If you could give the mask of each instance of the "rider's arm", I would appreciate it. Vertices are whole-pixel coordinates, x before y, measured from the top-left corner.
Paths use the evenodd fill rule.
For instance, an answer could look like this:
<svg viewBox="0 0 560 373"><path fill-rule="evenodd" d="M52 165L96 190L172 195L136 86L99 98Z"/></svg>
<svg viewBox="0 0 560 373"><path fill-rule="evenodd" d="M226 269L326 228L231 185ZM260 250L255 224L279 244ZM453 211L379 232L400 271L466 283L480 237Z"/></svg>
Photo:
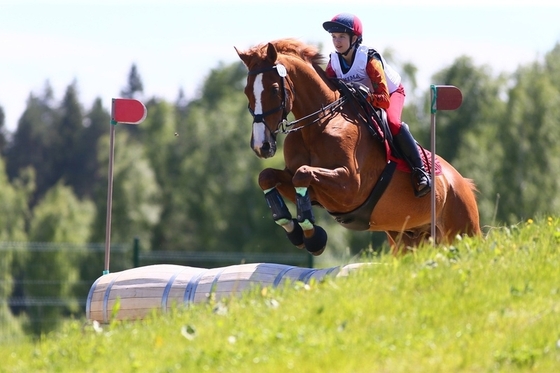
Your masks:
<svg viewBox="0 0 560 373"><path fill-rule="evenodd" d="M381 61L375 58L371 58L368 62L366 66L366 71L371 81L373 90L370 94L369 99L370 103L375 107L386 109L390 106L390 97L387 83L385 75Z"/></svg>

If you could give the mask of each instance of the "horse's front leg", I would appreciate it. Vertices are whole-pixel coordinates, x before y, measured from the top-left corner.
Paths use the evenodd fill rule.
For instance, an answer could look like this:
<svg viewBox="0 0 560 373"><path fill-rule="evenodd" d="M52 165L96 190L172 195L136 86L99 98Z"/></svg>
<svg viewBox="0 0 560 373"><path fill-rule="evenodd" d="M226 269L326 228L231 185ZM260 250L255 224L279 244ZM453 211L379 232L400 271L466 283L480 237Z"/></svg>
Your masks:
<svg viewBox="0 0 560 373"><path fill-rule="evenodd" d="M266 200L272 214L273 220L285 230L288 238L292 244L300 249L305 248L303 231L297 220L293 219L291 214L284 201L283 196L296 204L296 197L294 188L291 180L292 176L288 171L268 168L262 171L259 175L259 185L264 192Z"/></svg>
<svg viewBox="0 0 560 373"><path fill-rule="evenodd" d="M308 166L301 166L296 171L291 181L299 195L304 195L310 187L314 194L313 198L329 211L334 212L344 212L349 211L356 207L363 199L360 195L360 179L346 167L340 167L332 169Z"/></svg>
<svg viewBox="0 0 560 373"><path fill-rule="evenodd" d="M359 183L356 178L351 178L351 174L347 167L340 167L333 169L322 168L309 166L301 166L296 171L291 180L296 192L297 220L304 233L304 243L308 251L315 255L320 255L323 251L326 245L327 239L327 235L322 227L315 225L311 202L310 189L311 187L314 194L314 198L326 209L332 211L349 211L346 208L356 202Z"/></svg>
<svg viewBox="0 0 560 373"><path fill-rule="evenodd" d="M324 229L314 224L314 217L311 208L311 202L308 194L303 193L299 190L294 188L292 181L292 175L285 170L281 170L268 168L262 171L259 176L259 184L265 194L265 198L271 210L274 221L284 229L290 241L297 247L301 249L306 248L308 252L314 255L319 255L325 250L327 239L327 235ZM297 208L297 219L293 219L284 201L283 196L296 204Z"/></svg>

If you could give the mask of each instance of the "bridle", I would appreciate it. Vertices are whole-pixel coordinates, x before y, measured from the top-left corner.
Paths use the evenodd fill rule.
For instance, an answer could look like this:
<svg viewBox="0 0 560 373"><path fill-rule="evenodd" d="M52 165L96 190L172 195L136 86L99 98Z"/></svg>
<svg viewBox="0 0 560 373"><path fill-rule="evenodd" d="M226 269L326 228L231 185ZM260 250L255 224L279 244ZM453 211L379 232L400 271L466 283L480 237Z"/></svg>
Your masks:
<svg viewBox="0 0 560 373"><path fill-rule="evenodd" d="M293 93L294 90L293 85L286 79L287 75L287 71L284 65L278 63L272 66L249 71L247 75L256 75L262 73L276 70L281 78L281 86L282 94L281 103L278 107L269 110L260 114L255 114L248 103L248 109L253 118L253 122L261 122L266 124L264 117L282 110L282 119L278 124L274 134L282 133L283 134L288 134L302 129L321 120L326 117L334 115L344 104L346 101L346 97L342 96L333 102L312 113L294 121L288 121L287 116L289 113L286 108L286 99L287 95L286 82L287 81ZM317 118L303 126L292 128L295 124L310 118L317 115ZM319 116L322 112L324 116Z"/></svg>
<svg viewBox="0 0 560 373"><path fill-rule="evenodd" d="M281 78L281 87L282 95L281 102L279 106L273 109L267 111L260 114L255 114L253 110L248 103L248 109L253 118L254 122L261 122L266 124L264 117L282 110L282 119L278 126L279 126L283 123L287 123L287 115L289 114L286 108L286 101L287 93L286 86L285 82L287 74L286 68L281 64L277 64L272 66L254 70L248 72L248 75L256 75L262 73L276 70Z"/></svg>

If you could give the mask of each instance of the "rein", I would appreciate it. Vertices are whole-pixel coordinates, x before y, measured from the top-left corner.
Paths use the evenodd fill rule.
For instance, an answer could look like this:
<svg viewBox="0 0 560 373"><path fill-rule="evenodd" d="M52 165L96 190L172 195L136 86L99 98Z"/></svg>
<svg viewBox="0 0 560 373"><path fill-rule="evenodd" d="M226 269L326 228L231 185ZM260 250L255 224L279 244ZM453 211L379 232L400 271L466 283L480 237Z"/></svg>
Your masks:
<svg viewBox="0 0 560 373"><path fill-rule="evenodd" d="M338 99L316 111L301 118L291 121L287 120L286 102L287 92L285 83L287 75L287 71L284 65L279 63L270 67L253 70L248 72L248 75L255 75L266 72L276 70L281 78L282 98L280 106L260 114L255 114L248 104L248 109L253 118L254 122L260 122L265 123L264 118L266 116L282 110L282 120L278 123L276 131L274 133L288 134L302 129L316 123L325 118L334 116L339 109L345 104L347 100L345 96L342 96ZM318 117L311 122L299 127L290 128L299 123L314 116ZM288 81L293 91L294 89L292 85ZM324 116L318 116L323 112Z"/></svg>
<svg viewBox="0 0 560 373"><path fill-rule="evenodd" d="M343 96L338 99L316 111L301 118L293 121L289 122L285 119L278 124L278 129L274 132L277 133L288 134L302 129L318 122L322 119L335 115L338 109L342 108L342 107L346 102L346 98L347 97ZM292 127L300 122L315 116L316 115L318 116L318 117L311 122L299 127L289 129L287 128ZM318 115L322 113L325 114L320 118Z"/></svg>

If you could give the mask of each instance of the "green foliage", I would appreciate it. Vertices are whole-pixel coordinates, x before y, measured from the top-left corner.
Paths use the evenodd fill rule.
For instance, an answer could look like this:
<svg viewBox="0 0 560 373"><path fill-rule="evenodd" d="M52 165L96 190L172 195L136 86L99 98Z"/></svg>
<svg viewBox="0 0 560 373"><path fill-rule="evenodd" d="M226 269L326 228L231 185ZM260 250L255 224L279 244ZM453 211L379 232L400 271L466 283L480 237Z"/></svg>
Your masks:
<svg viewBox="0 0 560 373"><path fill-rule="evenodd" d="M88 236L92 217L95 207L90 201L79 201L75 196L70 188L65 186L60 182L53 187L33 210L33 218L30 225L29 236L30 241L37 242L85 243Z"/></svg>
<svg viewBox="0 0 560 373"><path fill-rule="evenodd" d="M329 278L319 283L305 284L298 282L278 288L256 288L240 297L225 298L218 301L210 297L207 304L175 309L164 315L155 312L143 321L115 322L105 325L78 320L67 323L61 331L52 333L38 341L12 344L0 350L0 358L6 371L98 371L110 366L112 371L127 372L145 371L156 372L210 371L247 372L284 372L290 370L302 372L474 372L555 372L560 360L559 344L560 336L560 289L557 279L557 269L560 264L560 221L556 218L547 218L491 231L487 239L465 239L452 246L437 248L425 247L415 253L398 258L384 256L343 278Z"/></svg>
<svg viewBox="0 0 560 373"><path fill-rule="evenodd" d="M47 82L43 94L39 97L31 94L28 100L26 109L18 122L18 126L13 136L12 143L8 148L6 156L6 167L8 175L11 180L17 177L22 169L30 166L35 170L36 178L36 185L35 194L31 200L30 205L34 204L56 181L53 176L54 172L54 163L50 154L56 135L54 128L55 122L59 120L59 115L54 106L52 89Z"/></svg>
<svg viewBox="0 0 560 373"><path fill-rule="evenodd" d="M16 182L13 186L9 181L6 174L4 160L0 157L0 189L3 193L0 193L0 242L11 241L26 241L25 223L29 215L27 205L27 199L26 188L22 186L20 182Z"/></svg>
<svg viewBox="0 0 560 373"><path fill-rule="evenodd" d="M79 135L77 139L77 145L72 157L75 166L72 169L71 173L67 179L69 184L73 189L75 194L80 198L84 198L93 199L95 187L103 181L101 173L101 167L98 153L99 145L98 147L99 140L109 132L110 115L103 107L101 100L96 99L91 109L82 120L84 126L78 130Z"/></svg>
<svg viewBox="0 0 560 373"><path fill-rule="evenodd" d="M26 241L25 223L28 213L25 190L24 188L18 189L9 183L6 175L4 161L0 158L0 202L0 242L13 241ZM6 301L11 294L13 283L13 277L12 268L14 259L12 250L0 250L0 330L2 330L2 338L10 338L22 333L18 323L11 314Z"/></svg>
<svg viewBox="0 0 560 373"><path fill-rule="evenodd" d="M84 239L88 237L95 207L91 201L80 202L74 195L71 189L58 182L34 208L29 231L29 239L33 242L84 243ZM67 299L72 293L72 289L80 278L76 264L77 259L84 255L83 251L78 249L71 251L59 250L53 253L47 249L27 257L23 269L25 295L32 298L37 297L52 301L56 299ZM61 320L62 311L79 312L79 305L69 301L64 302L65 309L49 304L29 309L31 319L40 321L27 326L29 330L36 334L55 329ZM41 281L45 286L30 286L35 281ZM49 279L54 281L49 285Z"/></svg>
<svg viewBox="0 0 560 373"><path fill-rule="evenodd" d="M502 142L504 149L504 160L497 179L502 191L503 201L498 209L501 220L513 222L520 218L530 217L537 213L547 214L557 211L560 207L560 198L556 192L560 185L556 175L560 170L560 128L559 124L560 112L560 90L556 83L560 74L560 69L554 68L553 53L558 54L558 46L556 51L547 56L547 64L534 63L518 70L514 78L513 86L509 93L508 110L500 124Z"/></svg>
<svg viewBox="0 0 560 373"><path fill-rule="evenodd" d="M139 144L125 132L121 132L122 127L118 127L114 130L119 133L115 134L112 197L112 224L111 240L118 243L131 242L134 237L138 237L144 242L150 242L151 236L151 229L158 220L160 211L159 196L159 188L156 182L154 172L145 156L145 148ZM98 152L102 176L101 181L97 186L95 197L96 204L98 211L96 215L92 234L88 241L95 242L103 242L105 237L107 211L108 173L110 146L109 135L102 137L99 144L100 148Z"/></svg>

